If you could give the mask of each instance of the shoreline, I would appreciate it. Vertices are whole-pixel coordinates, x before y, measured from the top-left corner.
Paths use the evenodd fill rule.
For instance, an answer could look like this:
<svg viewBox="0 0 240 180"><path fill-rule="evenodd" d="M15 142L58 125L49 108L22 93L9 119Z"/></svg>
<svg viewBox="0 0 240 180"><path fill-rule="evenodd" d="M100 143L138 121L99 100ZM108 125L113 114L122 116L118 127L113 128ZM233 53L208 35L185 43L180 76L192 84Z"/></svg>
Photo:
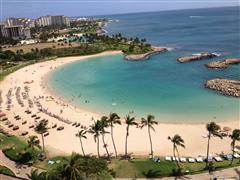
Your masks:
<svg viewBox="0 0 240 180"><path fill-rule="evenodd" d="M10 87L14 89L15 85L23 88L25 86L24 82L28 80L34 79L34 83L28 84L30 90L29 94L32 99L35 96L44 96L45 98L39 100L44 107L49 108L53 112L59 114L61 109L63 110L61 116L71 120L73 122L80 122L82 125L87 126L93 123L92 118L93 116L96 121L100 116L100 114L83 110L85 109L76 108L67 102L64 102L63 98L58 99L55 94L51 92L47 86L46 78L57 68L59 68L69 63L82 60L87 60L88 58L95 57L120 54L122 52L116 51L109 51L94 55L71 57L58 58L57 60L53 60L42 62L25 67L9 75L1 82L4 100L3 109L5 113L5 95ZM155 155L172 155L172 144L167 140L167 136L171 136L175 134L180 134L186 142L186 149L180 149L180 154L187 156L196 156L205 153L207 140L201 136L206 135L205 123L197 123L192 124L184 123L177 124L173 123L160 123L155 127L156 131L152 133L152 138L154 145ZM75 134L79 129L55 119L47 116L40 112L41 117L48 118L50 127L54 123L64 126L64 130L59 132L53 129L49 130L50 135L46 137L46 145L51 148L57 149L62 152L71 153L72 151L81 152L78 140L75 136ZM136 155L142 155L147 156L149 152L149 142L146 129L141 130L134 127L130 127L129 146L129 152L133 152ZM228 138L222 140L215 138L211 145L211 153L230 152L230 139ZM125 128L124 123L122 126L118 126L114 127L116 144L120 155L124 152ZM28 124L33 123L24 112L27 108L18 106L15 96L14 99L14 106L10 112L6 111L7 115L11 117L18 113L24 119L29 120ZM96 147L92 135L87 135L88 139L84 143L86 153L91 153L96 154ZM228 126L233 129L239 126L239 122L236 120L230 120L226 122L216 122L222 126L220 127ZM21 125L21 122L13 122L20 126L20 131L13 131L17 135L23 131L29 131L29 135L36 135L34 131L27 126ZM110 152L113 152L110 136L106 135L106 140L109 146ZM53 96L54 101L47 101L46 96ZM34 112L38 111L35 105L31 110ZM104 155L104 149L101 148L100 153ZM61 143L56 141L56 139L61 139ZM29 76L31 72L33 76ZM224 148L222 144L226 144ZM60 105L65 103L65 106ZM57 104L55 100L59 101Z"/></svg>

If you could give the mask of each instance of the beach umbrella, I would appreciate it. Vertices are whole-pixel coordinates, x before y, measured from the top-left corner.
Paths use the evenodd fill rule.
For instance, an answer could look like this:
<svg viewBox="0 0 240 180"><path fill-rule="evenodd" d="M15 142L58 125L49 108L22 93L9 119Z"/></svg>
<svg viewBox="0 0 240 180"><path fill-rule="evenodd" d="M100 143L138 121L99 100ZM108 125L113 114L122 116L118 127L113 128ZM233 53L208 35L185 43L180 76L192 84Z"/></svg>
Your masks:
<svg viewBox="0 0 240 180"><path fill-rule="evenodd" d="M223 127L223 131L227 132L232 130L231 129L230 127L229 127Z"/></svg>

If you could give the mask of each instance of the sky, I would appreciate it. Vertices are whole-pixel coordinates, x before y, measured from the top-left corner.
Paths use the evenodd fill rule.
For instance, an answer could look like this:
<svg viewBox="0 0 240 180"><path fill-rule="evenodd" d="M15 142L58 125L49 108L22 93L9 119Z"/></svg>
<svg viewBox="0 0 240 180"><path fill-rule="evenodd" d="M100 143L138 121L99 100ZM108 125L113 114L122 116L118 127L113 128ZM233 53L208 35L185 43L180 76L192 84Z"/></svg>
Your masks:
<svg viewBox="0 0 240 180"><path fill-rule="evenodd" d="M55 15L78 16L85 16L104 15L109 14L132 13L139 12L158 11L165 10L182 9L205 8L214 7L235 6L239 6L239 0L0 0L0 21L4 20L8 17L23 17L36 18L43 15Z"/></svg>

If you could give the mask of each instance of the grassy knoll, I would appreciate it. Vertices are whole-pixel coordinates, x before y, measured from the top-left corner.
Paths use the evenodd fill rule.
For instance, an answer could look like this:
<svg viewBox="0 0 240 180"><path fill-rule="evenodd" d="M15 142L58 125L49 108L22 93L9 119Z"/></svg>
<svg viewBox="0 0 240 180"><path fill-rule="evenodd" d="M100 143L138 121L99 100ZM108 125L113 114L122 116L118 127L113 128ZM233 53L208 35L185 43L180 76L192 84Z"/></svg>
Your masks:
<svg viewBox="0 0 240 180"><path fill-rule="evenodd" d="M174 175L174 172L176 172L177 167L175 163L173 162L166 161L162 159L160 163L156 163L151 160L147 159L136 159L132 161L120 160L113 160L110 166L116 173L116 177L123 178L152 178L168 176ZM199 173L206 172L205 167L205 163L182 163L181 166L183 170L183 172L189 171L189 172L185 174L195 174ZM214 165L216 168L216 170L224 169L225 168L229 168L230 161L224 161L222 162L215 162ZM235 159L232 166L231 167L235 166L239 166L240 164L238 159Z"/></svg>
<svg viewBox="0 0 240 180"><path fill-rule="evenodd" d="M4 166L0 165L0 174L2 174L10 176L15 176L14 172L10 169Z"/></svg>

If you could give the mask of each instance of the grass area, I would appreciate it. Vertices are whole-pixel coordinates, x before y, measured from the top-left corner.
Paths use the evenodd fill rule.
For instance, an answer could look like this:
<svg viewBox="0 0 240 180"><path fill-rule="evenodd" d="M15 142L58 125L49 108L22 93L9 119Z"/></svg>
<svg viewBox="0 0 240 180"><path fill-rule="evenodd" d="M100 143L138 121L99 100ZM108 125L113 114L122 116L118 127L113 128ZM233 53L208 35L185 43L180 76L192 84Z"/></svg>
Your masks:
<svg viewBox="0 0 240 180"><path fill-rule="evenodd" d="M1 140L0 148L7 157L12 160L18 162L23 163L23 164L36 161L40 152L39 150L31 149L27 148L27 143L24 141L14 136L11 136L9 137L1 133L0 134L0 142Z"/></svg>
<svg viewBox="0 0 240 180"><path fill-rule="evenodd" d="M136 159L132 161L122 160L113 160L110 166L116 173L116 177L121 178L154 178L159 177L170 176L174 174L175 171L176 173L177 168L176 164L173 162L166 161L162 159L160 163L156 163L151 160L147 159ZM188 174L195 174L199 173L206 172L205 167L205 163L181 163L181 166L183 170L183 172L189 171ZM214 165L217 171L218 170L226 168L229 168L230 161L224 161L222 162L215 162ZM230 167L239 166L240 166L239 160L235 159L232 166Z"/></svg>
<svg viewBox="0 0 240 180"><path fill-rule="evenodd" d="M18 52L16 51L22 49L24 53L27 53L32 51L32 49L34 49L38 48L40 51L40 49L49 48L54 48L58 49L62 48L66 48L70 47L68 43L60 42L48 42L44 43L40 43L25 45L13 47L7 48L2 50L6 51L4 50L10 50L14 52ZM73 43L75 42L71 43L71 47L75 47L79 46L79 43Z"/></svg>
<svg viewBox="0 0 240 180"><path fill-rule="evenodd" d="M4 166L1 166L0 164L0 174L2 174L10 176L15 176L14 172L10 169Z"/></svg>
<svg viewBox="0 0 240 180"><path fill-rule="evenodd" d="M28 62L17 65L6 69L1 71L0 69L0 80L1 82L4 78L6 76L14 72L15 71L16 71L22 68L31 64L35 63L35 61L28 61Z"/></svg>

